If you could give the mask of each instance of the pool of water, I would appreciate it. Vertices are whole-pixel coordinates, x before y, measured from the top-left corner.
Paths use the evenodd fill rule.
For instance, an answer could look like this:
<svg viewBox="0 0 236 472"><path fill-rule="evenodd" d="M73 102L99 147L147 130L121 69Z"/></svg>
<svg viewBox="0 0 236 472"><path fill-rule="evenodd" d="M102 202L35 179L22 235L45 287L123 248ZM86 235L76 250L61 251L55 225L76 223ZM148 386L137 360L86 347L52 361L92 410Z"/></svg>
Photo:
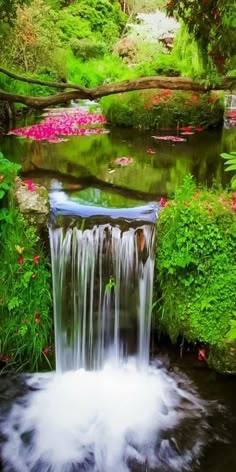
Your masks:
<svg viewBox="0 0 236 472"><path fill-rule="evenodd" d="M131 359L126 366L114 367L107 365L102 371L92 372L81 370L76 373L68 372L57 377L53 374L17 375L0 377L0 467L3 472L76 472L117 472L197 472L234 472L236 468L235 448L236 444L236 379L217 375L198 362L192 353L185 352L180 359L179 351L166 347L158 349L158 355L153 357L153 365L145 372L137 370ZM97 461L98 469L94 468L94 461ZM123 464L126 457L128 468ZM62 465L68 462L68 469Z"/></svg>
<svg viewBox="0 0 236 472"><path fill-rule="evenodd" d="M55 186L55 180L64 190L82 192L78 197L91 203L102 205L109 199L108 195L112 193L114 206L123 206L118 201L124 197L131 200L130 206L138 200L149 201L173 193L186 174L190 173L195 176L197 182L209 185L216 181L225 185L229 182L231 177L230 173L224 172L224 163L220 156L220 152L229 152L235 148L236 138L236 129L218 129L200 132L185 137L187 141L177 143L154 140L152 131L112 128L109 134L86 136L70 136L67 142L55 143L32 141L9 135L0 139L0 150L8 158L22 165L22 175L35 179L50 188ZM118 166L113 162L122 157L132 157L132 162L126 166ZM161 133L176 135L176 131L166 130ZM15 127L21 127L23 122L18 122Z"/></svg>

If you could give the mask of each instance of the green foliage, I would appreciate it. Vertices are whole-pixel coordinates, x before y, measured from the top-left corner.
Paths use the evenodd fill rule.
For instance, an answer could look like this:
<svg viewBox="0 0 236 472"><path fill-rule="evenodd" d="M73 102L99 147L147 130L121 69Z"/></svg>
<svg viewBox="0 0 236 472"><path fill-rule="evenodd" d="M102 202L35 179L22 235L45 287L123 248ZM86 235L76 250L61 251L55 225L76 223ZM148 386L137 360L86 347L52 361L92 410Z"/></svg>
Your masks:
<svg viewBox="0 0 236 472"><path fill-rule="evenodd" d="M111 124L125 126L141 127L145 129L157 129L161 127L194 126L202 126L204 127L215 126L222 122L223 118L223 104L222 97L218 94L202 94L187 92L173 92L170 90L151 90L153 91L131 92L102 98L101 103L103 111L107 119Z"/></svg>
<svg viewBox="0 0 236 472"><path fill-rule="evenodd" d="M63 10L62 14L70 15L74 20L78 19L88 23L91 32L101 40L107 41L109 45L112 45L118 38L126 21L126 15L121 10L119 2L115 0L112 3L107 0L90 0L90 2L83 0L78 0ZM81 40L84 36L80 36Z"/></svg>
<svg viewBox="0 0 236 472"><path fill-rule="evenodd" d="M72 53L68 55L67 70L67 74L68 80L74 83L78 83L84 86L89 87L95 87L104 83L104 82L109 83L118 80L122 80L123 77L127 77L128 72L129 73L127 65L125 65L119 57L114 56L110 55L106 55L101 59L91 59L85 62L75 58Z"/></svg>
<svg viewBox="0 0 236 472"><path fill-rule="evenodd" d="M173 61L181 71L182 76L198 77L202 75L204 70L203 64L203 60L201 51L197 43L194 39L192 35L189 33L185 24L181 22L181 26L178 31L174 41L173 49L170 55Z"/></svg>
<svg viewBox="0 0 236 472"><path fill-rule="evenodd" d="M221 156L224 159L226 159L226 162L224 163L226 167L225 170L228 171L236 171L236 152L233 152L229 153L222 153ZM236 190L236 175L234 175L231 180L231 185L232 189Z"/></svg>
<svg viewBox="0 0 236 472"><path fill-rule="evenodd" d="M20 6L28 2L30 0L0 0L0 22L2 21L6 23L8 21L11 25L15 19L17 8Z"/></svg>
<svg viewBox="0 0 236 472"><path fill-rule="evenodd" d="M20 166L16 164L11 162L4 158L1 152L0 153L0 221L2 221L6 219L6 214L5 209L1 207L1 202L3 199L7 194L12 187L14 182L14 180L20 168Z"/></svg>
<svg viewBox="0 0 236 472"><path fill-rule="evenodd" d="M105 43L101 41L97 41L88 39L84 39L86 38L80 40L76 38L74 38L70 43L71 48L74 55L76 57L84 61L86 61L92 58L99 58L103 56L107 51L107 47Z"/></svg>
<svg viewBox="0 0 236 472"><path fill-rule="evenodd" d="M231 320L230 323L230 329L227 333L226 336L227 341L231 342L235 340L236 340L236 318L235 320ZM235 318L236 316L236 311L235 313Z"/></svg>
<svg viewBox="0 0 236 472"><path fill-rule="evenodd" d="M9 42L5 44L5 48L1 52L1 58L3 62L16 66L25 72L44 72L45 68L55 69L58 47L59 49L61 45L58 36L58 29L55 24L55 12L45 5L44 0L33 0L29 6L25 6L17 9L17 14L14 26L9 33Z"/></svg>
<svg viewBox="0 0 236 472"><path fill-rule="evenodd" d="M52 341L51 337L52 333L51 298L50 270L48 261L44 254L40 245L36 229L28 225L18 210L10 209L11 220L1 226L1 240L0 251L1 257L0 280L0 308L1 322L0 326L1 356L7 356L14 369L21 370L38 370L45 357L43 352Z"/></svg>
<svg viewBox="0 0 236 472"><path fill-rule="evenodd" d="M4 366L4 370L10 369L19 370L37 370L43 362L48 364L47 351L48 347L51 342L52 328L51 305L51 274L48 260L44 253L36 228L29 226L18 209L14 208L14 202L12 197L14 182L19 166L10 162L1 155L0 160L0 254L1 260L0 275L0 360ZM9 198L2 200L7 191Z"/></svg>
<svg viewBox="0 0 236 472"><path fill-rule="evenodd" d="M157 265L156 281L161 291L160 325L174 340L179 335L185 336L190 341L200 340L214 345L221 345L230 328L231 322L235 317L236 307L236 300L234 295L236 290L236 256L235 252L236 234L236 214L232 195L222 190L216 190L197 189L191 176L187 176L182 186L176 193L174 200L170 201L161 211L158 222Z"/></svg>
<svg viewBox="0 0 236 472"><path fill-rule="evenodd" d="M71 40L76 39L92 38L92 34L89 22L85 19L83 19L78 16L74 16L70 14L71 13L65 10L59 12L57 22L57 26L59 29L59 35L63 43L69 43Z"/></svg>
<svg viewBox="0 0 236 472"><path fill-rule="evenodd" d="M209 0L205 1L193 0L172 0L167 3L167 11L170 16L176 15L184 21L189 31L197 41L204 57L206 67L212 63L216 65L214 66L220 75L235 67L236 22L235 7L234 0ZM207 59L212 58L212 62Z"/></svg>

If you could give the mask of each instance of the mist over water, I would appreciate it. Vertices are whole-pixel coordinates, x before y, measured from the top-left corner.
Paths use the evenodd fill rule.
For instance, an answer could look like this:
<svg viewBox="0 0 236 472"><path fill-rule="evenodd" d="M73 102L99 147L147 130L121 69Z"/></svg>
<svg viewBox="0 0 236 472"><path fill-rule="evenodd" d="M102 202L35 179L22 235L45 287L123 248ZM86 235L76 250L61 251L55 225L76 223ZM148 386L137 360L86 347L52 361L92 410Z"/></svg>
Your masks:
<svg viewBox="0 0 236 472"><path fill-rule="evenodd" d="M143 468L137 470L155 470L165 472L182 472L192 470L193 463L196 464L206 442L212 439L212 432L208 425L208 418L211 414L211 407L202 400L186 378L179 378L167 372L163 366L150 366L144 370L137 368L136 358L131 358L119 365L107 362L101 370L93 371L80 370L68 373L33 376L27 380L28 386L33 391L24 398L15 403L10 413L1 425L1 429L6 441L2 446L2 457L5 465L4 472L82 472L129 472L137 464Z"/></svg>

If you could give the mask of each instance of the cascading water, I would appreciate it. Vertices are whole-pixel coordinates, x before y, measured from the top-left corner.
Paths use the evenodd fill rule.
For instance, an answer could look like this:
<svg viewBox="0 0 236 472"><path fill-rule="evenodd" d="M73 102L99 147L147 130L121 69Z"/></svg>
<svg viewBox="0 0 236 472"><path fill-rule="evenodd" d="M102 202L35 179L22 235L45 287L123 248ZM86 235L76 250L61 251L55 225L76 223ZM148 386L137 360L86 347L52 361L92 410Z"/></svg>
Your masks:
<svg viewBox="0 0 236 472"><path fill-rule="evenodd" d="M213 436L207 420L211 413L211 406L200 398L188 379L183 376L168 372L160 362L149 364L149 348L154 262L155 225L148 221L123 229L116 223L95 224L89 229L78 228L78 219L73 217L68 226L51 225L50 232L53 277L57 372L53 374L40 374L21 378L21 392L11 408L0 409L0 462L3 472L117 472L140 471L179 472L190 471L197 465L204 446Z"/></svg>
<svg viewBox="0 0 236 472"><path fill-rule="evenodd" d="M132 228L122 232L119 226L97 225L84 231L76 227L67 229L59 228L50 228L50 235L53 277L56 349L56 363L58 371L63 372L80 368L101 368L107 358L112 356L118 363L130 347L122 343L121 330L130 326L133 331L138 331L138 345L136 349L140 363L148 363L154 267L154 252L155 230L154 225L144 225L136 229Z"/></svg>

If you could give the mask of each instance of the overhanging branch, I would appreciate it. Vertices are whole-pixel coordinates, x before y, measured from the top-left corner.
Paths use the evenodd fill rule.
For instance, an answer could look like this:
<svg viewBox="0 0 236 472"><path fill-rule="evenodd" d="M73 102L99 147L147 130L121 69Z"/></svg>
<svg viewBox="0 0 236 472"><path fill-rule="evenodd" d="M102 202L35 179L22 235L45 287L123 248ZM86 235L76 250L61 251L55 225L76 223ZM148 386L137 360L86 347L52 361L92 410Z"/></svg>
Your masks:
<svg viewBox="0 0 236 472"><path fill-rule="evenodd" d="M152 89L164 89L190 91L203 92L214 90L229 90L235 88L236 82L236 78L231 77L222 79L221 83L217 85L206 85L195 81L189 78L176 77L151 76L153 77L144 77L137 79L124 81L116 83L101 85L97 87L89 89L75 84L65 84L46 82L34 79L23 78L19 79L27 82L50 86L57 88L72 88L73 90L45 97L34 97L12 94L0 90L0 100L4 100L10 103L18 102L32 108L44 108L64 103L71 100L82 99L89 99L91 100L114 94L137 90ZM16 78L16 75L8 71L12 78Z"/></svg>

